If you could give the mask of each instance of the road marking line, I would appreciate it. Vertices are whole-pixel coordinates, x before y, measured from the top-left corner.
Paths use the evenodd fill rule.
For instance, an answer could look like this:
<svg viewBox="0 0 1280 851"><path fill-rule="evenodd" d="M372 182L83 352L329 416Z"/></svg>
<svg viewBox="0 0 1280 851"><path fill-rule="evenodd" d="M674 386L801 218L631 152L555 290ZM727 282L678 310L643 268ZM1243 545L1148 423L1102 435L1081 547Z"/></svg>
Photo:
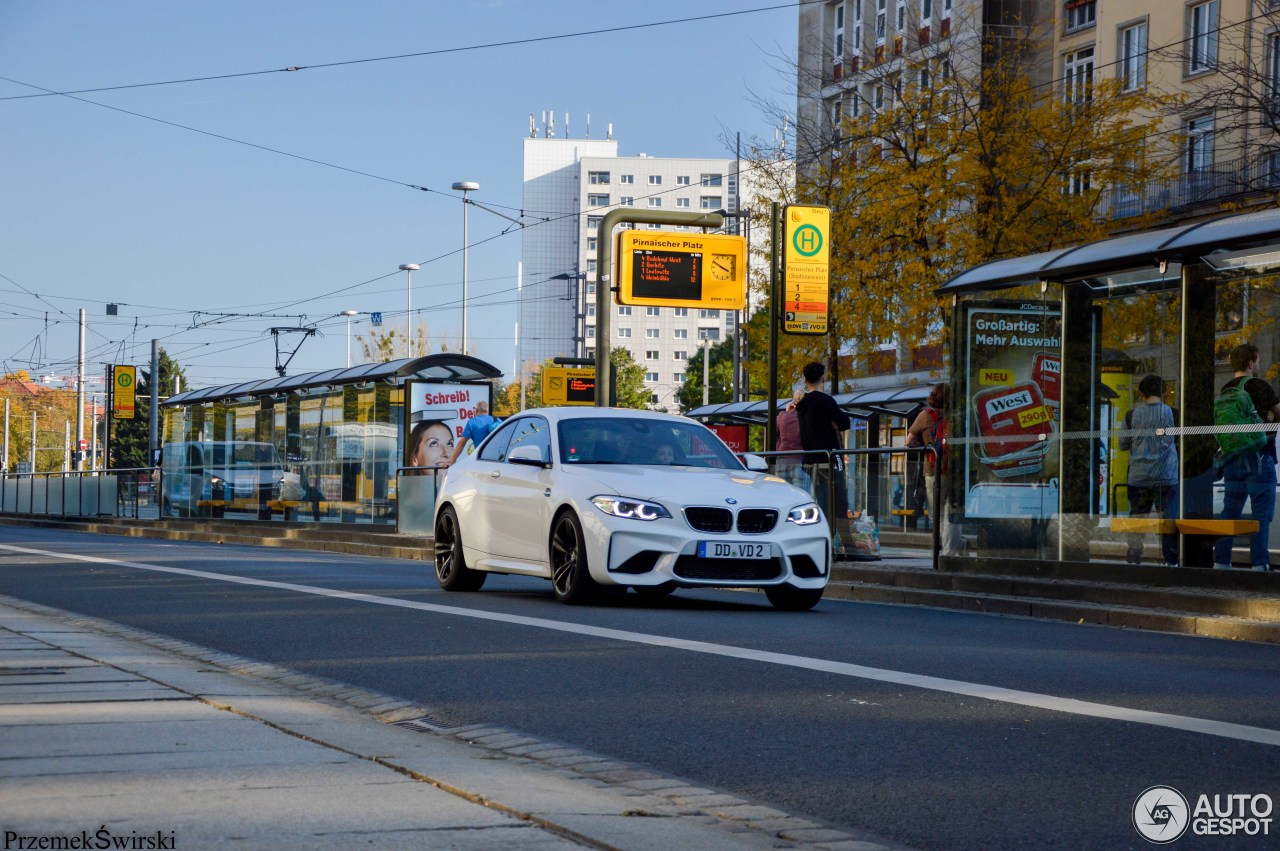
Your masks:
<svg viewBox="0 0 1280 851"><path fill-rule="evenodd" d="M820 659L558 621L398 599L376 595L181 568L0 544L0 550L117 566L326 597L504 623L684 651L778 665L984 699L1070 714L1167 728L1280 747L1280 730L1270 729L1103 704L1012 689Z"/></svg>

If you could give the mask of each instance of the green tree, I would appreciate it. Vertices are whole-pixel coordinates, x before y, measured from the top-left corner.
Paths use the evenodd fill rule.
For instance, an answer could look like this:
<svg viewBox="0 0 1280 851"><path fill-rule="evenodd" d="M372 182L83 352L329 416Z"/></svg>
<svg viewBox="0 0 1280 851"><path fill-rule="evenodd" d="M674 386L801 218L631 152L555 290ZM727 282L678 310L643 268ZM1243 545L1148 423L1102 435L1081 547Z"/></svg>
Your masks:
<svg viewBox="0 0 1280 851"><path fill-rule="evenodd" d="M723 340L710 347L708 394L708 404L726 403L731 401L733 374L733 348L731 340ZM683 413L702 406L704 362L707 347L703 346L693 352L688 359L684 382L676 396Z"/></svg>
<svg viewBox="0 0 1280 851"><path fill-rule="evenodd" d="M150 429L150 405L151 377L150 370L139 369L140 377L137 385L135 417L130 420L116 420L113 424L110 466L116 468L128 468L151 467L153 462L148 457ZM175 394L176 380L181 378L183 386L187 386L184 369L161 347L159 353L159 375L158 396L162 400ZM158 447L162 442L162 434L158 434L156 442ZM163 410L157 427L162 429Z"/></svg>

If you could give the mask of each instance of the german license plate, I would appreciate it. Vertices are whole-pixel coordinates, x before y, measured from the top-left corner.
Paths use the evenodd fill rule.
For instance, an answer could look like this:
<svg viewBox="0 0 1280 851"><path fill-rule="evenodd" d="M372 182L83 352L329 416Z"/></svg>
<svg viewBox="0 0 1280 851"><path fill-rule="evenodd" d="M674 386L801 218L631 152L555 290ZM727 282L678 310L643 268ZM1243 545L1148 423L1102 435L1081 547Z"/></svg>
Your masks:
<svg viewBox="0 0 1280 851"><path fill-rule="evenodd" d="M771 555L770 545L764 543L724 541L700 541L698 545L697 554L699 558L750 559L768 559Z"/></svg>

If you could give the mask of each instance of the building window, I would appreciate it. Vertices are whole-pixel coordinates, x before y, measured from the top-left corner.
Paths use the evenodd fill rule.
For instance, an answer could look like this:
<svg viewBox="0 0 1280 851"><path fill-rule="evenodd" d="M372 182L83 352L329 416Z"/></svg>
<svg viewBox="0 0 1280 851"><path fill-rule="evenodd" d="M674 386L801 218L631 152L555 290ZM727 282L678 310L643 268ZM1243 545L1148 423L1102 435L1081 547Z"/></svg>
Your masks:
<svg viewBox="0 0 1280 851"><path fill-rule="evenodd" d="M690 199L686 197L684 198L676 198L676 208L690 208Z"/></svg>
<svg viewBox="0 0 1280 851"><path fill-rule="evenodd" d="M630 174L621 174L620 177L620 183L629 185L634 184L634 175Z"/></svg>
<svg viewBox="0 0 1280 851"><path fill-rule="evenodd" d="M854 0L854 22L852 34L852 40L850 44L850 51L855 56L859 55L862 42L862 6L863 0Z"/></svg>
<svg viewBox="0 0 1280 851"><path fill-rule="evenodd" d="M704 308L700 309L699 318L720 318L720 313L719 309L708 309Z"/></svg>
<svg viewBox="0 0 1280 851"><path fill-rule="evenodd" d="M602 171L591 171L589 174L589 184L594 185L610 185L610 172Z"/></svg>
<svg viewBox="0 0 1280 851"><path fill-rule="evenodd" d="M698 328L698 338L704 340L720 340L720 328Z"/></svg>
<svg viewBox="0 0 1280 851"><path fill-rule="evenodd" d="M921 8L920 17L922 26L928 25L931 20L932 10L932 0L921 0Z"/></svg>
<svg viewBox="0 0 1280 851"><path fill-rule="evenodd" d="M626 328L620 327L617 332L618 337L623 338L630 338L632 335L630 328Z"/></svg>
<svg viewBox="0 0 1280 851"><path fill-rule="evenodd" d="M687 317L689 314L689 309L685 307L677 307L673 309L675 317Z"/></svg>
<svg viewBox="0 0 1280 851"><path fill-rule="evenodd" d="M651 361L655 361L659 360L660 354L658 350L646 350L645 359Z"/></svg>
<svg viewBox="0 0 1280 851"><path fill-rule="evenodd" d="M588 216L586 219L586 225L588 229L597 230L602 222L603 217L599 216Z"/></svg>
<svg viewBox="0 0 1280 851"><path fill-rule="evenodd" d="M1145 85L1147 38L1147 24L1143 22L1123 29L1121 33L1120 56L1120 69L1122 86L1125 91L1141 90Z"/></svg>
<svg viewBox="0 0 1280 851"><path fill-rule="evenodd" d="M686 186L690 185L691 180L690 176L686 175L676 176L676 186Z"/></svg>
<svg viewBox="0 0 1280 851"><path fill-rule="evenodd" d="M621 196L620 201L620 205L625 206L634 206L634 202L635 200L633 196Z"/></svg>
<svg viewBox="0 0 1280 851"><path fill-rule="evenodd" d="M685 381L685 373L681 372L676 372L678 373L674 373L673 382L677 384L683 384Z"/></svg>
<svg viewBox="0 0 1280 851"><path fill-rule="evenodd" d="M597 250L598 237L591 236L587 238L587 250L593 252Z"/></svg>
<svg viewBox="0 0 1280 851"><path fill-rule="evenodd" d="M594 317L596 314L596 305L593 303L586 305L587 310L586 315L589 317Z"/></svg>
<svg viewBox="0 0 1280 851"><path fill-rule="evenodd" d="M1189 23L1190 31L1188 35L1189 58L1188 73L1196 73L1213 69L1217 61L1218 33L1218 0L1210 0L1204 3L1191 7L1189 11Z"/></svg>
<svg viewBox="0 0 1280 851"><path fill-rule="evenodd" d="M1185 164L1187 175L1207 174L1213 164L1214 144L1214 119L1211 114L1194 118L1187 122L1185 134L1187 141Z"/></svg>
<svg viewBox="0 0 1280 851"><path fill-rule="evenodd" d="M662 206L662 197L648 197L648 207L653 208L657 208Z"/></svg>
<svg viewBox="0 0 1280 851"><path fill-rule="evenodd" d="M645 377L645 382L656 383L659 381L659 372L646 372Z"/></svg>
<svg viewBox="0 0 1280 851"><path fill-rule="evenodd" d="M673 332L673 337L676 339L688 339L688 329L682 329L675 329Z"/></svg>
<svg viewBox="0 0 1280 851"><path fill-rule="evenodd" d="M887 24L887 0L876 0L877 6L875 25L875 37L877 46L885 44Z"/></svg>
<svg viewBox="0 0 1280 851"><path fill-rule="evenodd" d="M901 35L905 30L905 11L906 7L905 0L897 0L896 11L896 30Z"/></svg>
<svg viewBox="0 0 1280 851"><path fill-rule="evenodd" d="M586 327L586 338L595 338L596 334L596 329L594 325Z"/></svg>
<svg viewBox="0 0 1280 851"><path fill-rule="evenodd" d="M834 62L839 63L844 53L844 40L845 12L843 0L840 0L834 8L834 17L833 34L832 55Z"/></svg>
<svg viewBox="0 0 1280 851"><path fill-rule="evenodd" d="M632 316L632 310L631 306L619 306L617 315L622 316Z"/></svg>
<svg viewBox="0 0 1280 851"><path fill-rule="evenodd" d="M875 84L873 91L873 96L872 101L874 109L878 111L883 109L885 102L885 87L881 84Z"/></svg>
<svg viewBox="0 0 1280 851"><path fill-rule="evenodd" d="M700 209L718 210L722 208L722 196L707 196L705 195L700 197Z"/></svg>
<svg viewBox="0 0 1280 851"><path fill-rule="evenodd" d="M596 291L596 284L593 282L587 284L586 291L588 295L594 295Z"/></svg>
<svg viewBox="0 0 1280 851"><path fill-rule="evenodd" d="M1096 20L1096 2L1091 1L1074 5L1068 5L1067 10L1066 31L1071 32L1095 25ZM946 5L947 11L951 8L949 0Z"/></svg>
<svg viewBox="0 0 1280 851"><path fill-rule="evenodd" d="M701 175L700 185L704 187L720 187L722 184L722 174L709 174L705 173Z"/></svg>
<svg viewBox="0 0 1280 851"><path fill-rule="evenodd" d="M662 184L662 175L649 175L647 179L650 186L657 186Z"/></svg>
<svg viewBox="0 0 1280 851"><path fill-rule="evenodd" d="M1270 34L1268 38L1268 51L1266 59L1266 91L1269 98L1267 109L1270 117L1274 118L1280 111L1280 32Z"/></svg>
<svg viewBox="0 0 1280 851"><path fill-rule="evenodd" d="M646 315L651 317L655 317L660 316L661 312L661 308L654 306L647 306L646 309Z"/></svg>
<svg viewBox="0 0 1280 851"><path fill-rule="evenodd" d="M678 361L687 361L688 357L688 353L687 350L676 350L674 353L674 359Z"/></svg>
<svg viewBox="0 0 1280 851"><path fill-rule="evenodd" d="M658 339L660 335L659 329L655 328L646 328L646 339Z"/></svg>
<svg viewBox="0 0 1280 851"><path fill-rule="evenodd" d="M608 206L610 202L608 194L596 194L588 194L588 204L591 206Z"/></svg>
<svg viewBox="0 0 1280 851"><path fill-rule="evenodd" d="M1091 101L1094 66L1094 48L1088 47L1066 55L1063 78L1064 84L1064 100L1068 103L1083 104Z"/></svg>

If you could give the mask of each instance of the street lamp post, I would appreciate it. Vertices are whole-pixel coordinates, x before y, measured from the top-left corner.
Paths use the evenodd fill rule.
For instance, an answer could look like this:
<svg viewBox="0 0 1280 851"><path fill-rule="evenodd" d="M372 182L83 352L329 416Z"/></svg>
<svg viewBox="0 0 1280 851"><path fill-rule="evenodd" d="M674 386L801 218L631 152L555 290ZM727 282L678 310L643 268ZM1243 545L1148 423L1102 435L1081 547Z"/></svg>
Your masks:
<svg viewBox="0 0 1280 851"><path fill-rule="evenodd" d="M405 340L406 352L406 357L412 357L411 347L412 327L411 284L411 272L420 269L419 264L411 263L399 265L399 269L406 272L407 283L406 287L407 303L406 330L407 331Z"/></svg>
<svg viewBox="0 0 1280 851"><path fill-rule="evenodd" d="M358 311L352 310L346 310L341 313L346 319L346 364L348 368L351 366L351 351L350 347L351 335L351 317L358 315Z"/></svg>
<svg viewBox="0 0 1280 851"><path fill-rule="evenodd" d="M460 181L452 184L452 190L463 192L463 234L462 257L462 289L461 352L464 356L467 352L467 313L468 259L468 192L480 190L480 183L472 181Z"/></svg>

